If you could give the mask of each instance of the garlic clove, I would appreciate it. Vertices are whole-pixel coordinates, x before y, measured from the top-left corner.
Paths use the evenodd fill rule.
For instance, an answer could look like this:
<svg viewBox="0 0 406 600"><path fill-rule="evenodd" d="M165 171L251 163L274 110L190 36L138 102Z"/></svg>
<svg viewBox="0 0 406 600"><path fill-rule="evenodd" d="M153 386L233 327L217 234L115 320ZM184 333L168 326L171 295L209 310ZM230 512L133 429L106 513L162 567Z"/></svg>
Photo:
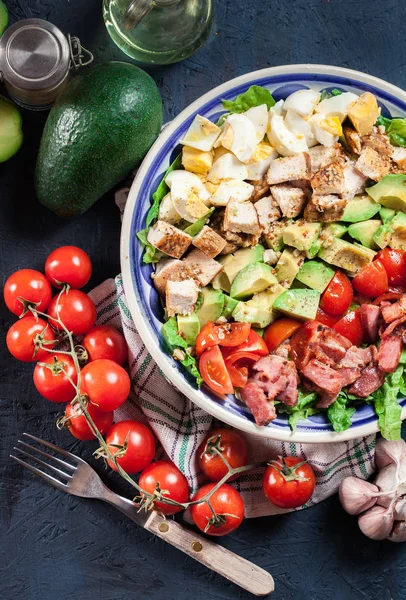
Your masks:
<svg viewBox="0 0 406 600"><path fill-rule="evenodd" d="M406 540L406 522L404 521L395 521L394 527L393 527L392 531L388 537L389 540L393 542L405 542Z"/></svg>
<svg viewBox="0 0 406 600"><path fill-rule="evenodd" d="M378 505L386 507L390 504L396 494L399 482L398 477L398 467L396 463L391 463L380 469L376 478L374 482L376 486L378 486L380 492L386 492L388 493L380 496L377 501Z"/></svg>
<svg viewBox="0 0 406 600"><path fill-rule="evenodd" d="M402 497L397 500L394 506L394 516L395 520L403 521L404 519L406 522L406 498Z"/></svg>
<svg viewBox="0 0 406 600"><path fill-rule="evenodd" d="M339 498L345 511L352 515L356 515L370 508L376 504L376 500L375 496L379 491L378 487L373 484L355 477L348 477L342 481L339 490Z"/></svg>
<svg viewBox="0 0 406 600"><path fill-rule="evenodd" d="M374 506L358 517L358 524L360 529L364 535L374 540L382 540L388 537L391 532L394 520L392 511L380 506Z"/></svg>
<svg viewBox="0 0 406 600"><path fill-rule="evenodd" d="M375 462L378 469L382 468L392 463L400 464L406 456L406 444L404 440L394 441L389 441L381 437L376 443Z"/></svg>

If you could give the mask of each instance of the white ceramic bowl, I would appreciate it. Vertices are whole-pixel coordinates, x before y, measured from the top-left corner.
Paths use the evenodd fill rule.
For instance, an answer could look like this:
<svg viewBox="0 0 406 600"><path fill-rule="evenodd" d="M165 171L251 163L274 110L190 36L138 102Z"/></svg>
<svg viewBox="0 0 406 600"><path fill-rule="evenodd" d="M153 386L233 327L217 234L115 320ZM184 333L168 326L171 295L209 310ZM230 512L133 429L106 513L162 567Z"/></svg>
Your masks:
<svg viewBox="0 0 406 600"><path fill-rule="evenodd" d="M292 434L285 415L280 416L265 427L257 427L249 410L232 395L222 400L203 386L199 391L188 380L175 361L162 351L160 337L163 312L151 279L152 266L142 264L142 248L136 237L137 232L145 227L145 217L151 202L151 197L167 168L179 151L178 141L186 131L197 112L215 121L224 110L220 99L233 99L252 85L259 85L269 88L277 101L300 88L309 87L315 89L336 88L361 93L368 90L376 95L381 106L383 114L394 116L406 116L406 94L403 90L375 77L352 70L324 65L290 65L265 69L250 73L231 80L210 91L194 102L166 127L145 158L131 187L123 219L121 242L121 262L125 293L134 322L147 348L168 380L190 399L213 416L241 430L274 439L296 442L330 442L347 440L378 432L377 418L372 407L361 403L354 414L352 427L343 432L335 433L323 414L319 414L299 423L296 432ZM406 399L402 399L402 418L406 418Z"/></svg>

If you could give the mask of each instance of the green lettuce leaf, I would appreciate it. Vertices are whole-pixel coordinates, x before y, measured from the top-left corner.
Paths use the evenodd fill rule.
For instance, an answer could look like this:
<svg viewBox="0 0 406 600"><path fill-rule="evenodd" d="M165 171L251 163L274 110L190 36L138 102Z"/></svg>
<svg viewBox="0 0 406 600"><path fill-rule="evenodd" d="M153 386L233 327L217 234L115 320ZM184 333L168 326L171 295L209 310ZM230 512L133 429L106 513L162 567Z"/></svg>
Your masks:
<svg viewBox="0 0 406 600"><path fill-rule="evenodd" d="M329 419L333 426L334 431L339 432L344 431L351 426L351 418L356 410L355 407L349 407L347 406L349 398L345 392L340 392L336 400L327 410L327 415Z"/></svg>
<svg viewBox="0 0 406 600"><path fill-rule="evenodd" d="M392 145L403 147L406 147L406 118L395 118L391 119L381 116L379 116L376 122L377 125L384 125L389 138Z"/></svg>
<svg viewBox="0 0 406 600"><path fill-rule="evenodd" d="M158 262L162 257L166 256L166 255L153 246L148 242L147 238L149 227L137 233L137 236L139 240L143 245L145 249L143 256L143 263L147 264L154 263Z"/></svg>
<svg viewBox="0 0 406 600"><path fill-rule="evenodd" d="M212 208L208 210L209 211L194 223L184 229L184 232L194 237L200 232L215 209L213 206Z"/></svg>
<svg viewBox="0 0 406 600"><path fill-rule="evenodd" d="M388 440L397 440L401 439L401 408L398 401L398 394L405 385L403 373L404 369L403 365L399 365L394 373L386 375L384 385L374 393L374 404L375 410L378 416L378 420L380 431L383 437Z"/></svg>
<svg viewBox="0 0 406 600"><path fill-rule="evenodd" d="M222 100L222 103L225 109L232 113L242 113L246 111L250 108L264 104L266 104L268 110L275 105L275 101L269 90L260 86L253 85L244 93L239 95L234 101Z"/></svg>
<svg viewBox="0 0 406 600"><path fill-rule="evenodd" d="M298 397L298 403L294 406L285 406L281 404L278 404L278 413L289 413L288 422L293 432L296 430L298 422L306 419L310 416L321 411L315 407L317 400L317 393L310 393L299 390Z"/></svg>
<svg viewBox="0 0 406 600"><path fill-rule="evenodd" d="M343 93L341 90L334 88L334 89L329 91L327 90L322 90L320 100L321 101L332 97L335 96L341 95Z"/></svg>
<svg viewBox="0 0 406 600"><path fill-rule="evenodd" d="M166 176L171 172L178 169L182 169L182 156L183 155L179 154L172 163L167 170L162 179L157 189L152 196L153 202L147 214L146 221L146 226L149 227L154 220L157 219L159 211L159 207L162 200L168 192L169 188L165 182Z"/></svg>
<svg viewBox="0 0 406 600"><path fill-rule="evenodd" d="M195 381L198 388L203 381L197 367L196 360L187 349L187 342L179 335L177 321L175 317L170 317L166 323L162 326L162 334L168 354L173 355L174 349L182 349L186 357L178 361Z"/></svg>

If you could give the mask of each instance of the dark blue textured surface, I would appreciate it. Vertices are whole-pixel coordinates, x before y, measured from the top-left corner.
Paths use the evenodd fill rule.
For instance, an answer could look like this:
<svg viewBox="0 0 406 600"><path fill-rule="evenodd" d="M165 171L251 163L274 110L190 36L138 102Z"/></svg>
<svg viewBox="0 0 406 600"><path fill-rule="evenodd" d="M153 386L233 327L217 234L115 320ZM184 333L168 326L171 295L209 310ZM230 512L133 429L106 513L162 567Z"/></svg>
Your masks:
<svg viewBox="0 0 406 600"><path fill-rule="evenodd" d="M53 424L59 408L41 399L31 384L32 367L9 359L4 348L5 330L13 320L1 305L0 422L1 431L0 478L0 599L5 600L166 600L247 599L251 597L144 532L110 507L62 495L11 465L8 456L17 438L25 429L90 457L91 449L72 441L68 434L57 432ZM333 64L363 70L406 88L406 47L404 42L405 0L272 0L219 0L216 26L208 44L185 63L153 71L162 93L168 120L198 96L227 79L252 70L278 64L312 62ZM355 519L343 513L336 496L316 507L288 516L248 521L222 544L269 570L276 579L275 600L404 600L406 596L406 565L405 546L369 541L359 533ZM49 251L64 242L80 245L90 253L95 266L91 286L119 272L119 219L110 194L79 219L65 223L37 205L32 186L33 169L44 115L24 113L25 144L19 155L0 167L0 254L2 282L11 271L26 266L41 268ZM49 19L66 31L80 36L84 44L94 51L98 60L125 59L109 42L101 17L101 0L6 0L13 21L31 16Z"/></svg>

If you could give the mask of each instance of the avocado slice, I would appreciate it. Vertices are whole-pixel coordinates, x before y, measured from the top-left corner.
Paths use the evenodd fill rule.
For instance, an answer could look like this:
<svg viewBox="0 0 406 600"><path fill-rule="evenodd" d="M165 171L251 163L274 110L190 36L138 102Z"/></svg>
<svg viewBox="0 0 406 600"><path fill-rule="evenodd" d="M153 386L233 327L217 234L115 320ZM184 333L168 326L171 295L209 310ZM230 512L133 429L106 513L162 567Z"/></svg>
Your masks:
<svg viewBox="0 0 406 600"><path fill-rule="evenodd" d="M309 289L290 289L281 294L274 303L273 308L291 317L306 320L310 320L315 319L320 299L320 291Z"/></svg>
<svg viewBox="0 0 406 600"><path fill-rule="evenodd" d="M241 270L235 278L231 286L230 296L238 300L244 300L258 292L260 292L277 283L277 279L273 273L273 269L269 265L260 262L256 262L248 265Z"/></svg>
<svg viewBox="0 0 406 600"><path fill-rule="evenodd" d="M312 260L304 263L296 277L297 280L312 289L321 292L325 290L336 272L333 269L319 261Z"/></svg>
<svg viewBox="0 0 406 600"><path fill-rule="evenodd" d="M282 235L284 244L295 248L301 251L308 251L316 241L319 236L322 227L321 223L311 223L301 220L300 221L294 222L284 228Z"/></svg>
<svg viewBox="0 0 406 600"><path fill-rule="evenodd" d="M379 214L381 219L383 223L384 224L388 222L395 216L396 212L395 210L389 208L381 207L379 211Z"/></svg>
<svg viewBox="0 0 406 600"><path fill-rule="evenodd" d="M398 212L391 221L389 225L393 233L391 235L389 244L391 248L395 249L406 250L406 215L402 212Z"/></svg>
<svg viewBox="0 0 406 600"><path fill-rule="evenodd" d="M231 284L227 275L225 268L215 276L211 282L212 287L217 290L222 290L229 293L230 291ZM223 256L216 260L225 267L232 262L234 258L232 254Z"/></svg>
<svg viewBox="0 0 406 600"><path fill-rule="evenodd" d="M270 290L265 290L254 295L252 299L245 302L239 302L232 315L235 321L249 323L261 328L265 327L274 321L276 316L273 310L273 306L275 301L281 294L285 292L285 289L282 285L278 284Z"/></svg>
<svg viewBox="0 0 406 600"><path fill-rule="evenodd" d="M385 176L376 184L366 189L369 196L376 202L387 208L397 211L401 211L406 213L406 175L402 174L390 174Z"/></svg>
<svg viewBox="0 0 406 600"><path fill-rule="evenodd" d="M368 248L376 249L377 247L373 237L376 232L383 223L378 219L372 219L349 225L348 232L350 236L360 242L364 246Z"/></svg>
<svg viewBox="0 0 406 600"><path fill-rule="evenodd" d="M278 281L285 284L285 287L290 287L290 286L297 275L301 266L303 263L303 257L299 255L300 256L295 256L294 251L291 249L285 248L276 265L275 269L275 273Z"/></svg>
<svg viewBox="0 0 406 600"><path fill-rule="evenodd" d="M222 294L224 295L224 307L221 316L223 316L227 318L231 317L232 314L234 310L238 304L238 301L233 298L232 298L226 294Z"/></svg>
<svg viewBox="0 0 406 600"><path fill-rule="evenodd" d="M375 253L373 250L366 248L355 243L351 243L335 237L332 244L327 247L323 247L320 251L318 256L327 263L341 268L347 271L351 274L355 274L361 270L364 266L373 260Z"/></svg>
<svg viewBox="0 0 406 600"><path fill-rule="evenodd" d="M382 249L389 245L390 241L393 231L390 225L390 221L381 225L376 231L373 236L373 240L375 245Z"/></svg>
<svg viewBox="0 0 406 600"><path fill-rule="evenodd" d="M203 301L202 303L196 312L200 324L201 329L210 321L216 321L221 316L224 306L225 299L223 293L219 290L215 290L210 286L206 286L200 292L203 296Z"/></svg>
<svg viewBox="0 0 406 600"><path fill-rule="evenodd" d="M193 346L200 331L200 322L198 317L196 313L191 313L193 314L187 316L177 315L178 330L181 336L185 339L186 343L190 346Z"/></svg>
<svg viewBox="0 0 406 600"><path fill-rule="evenodd" d="M252 263L263 261L264 247L260 244L259 244L250 248L242 248L233 253L233 259L224 265L224 271L231 285L237 275L243 268Z"/></svg>
<svg viewBox="0 0 406 600"><path fill-rule="evenodd" d="M268 233L264 235L265 242L268 248L272 249L277 252L281 252L284 247L283 236L283 230L289 222L287 221L277 221L270 224Z"/></svg>
<svg viewBox="0 0 406 600"><path fill-rule="evenodd" d="M361 196L356 196L348 202L342 215L341 220L345 222L356 223L370 219L378 213L380 209L380 205L376 202L366 195Z"/></svg>
<svg viewBox="0 0 406 600"><path fill-rule="evenodd" d="M338 223L331 223L327 225L324 226L322 232L327 236L332 236L334 237L341 238L347 233L348 227L345 225L341 223L337 222Z"/></svg>

